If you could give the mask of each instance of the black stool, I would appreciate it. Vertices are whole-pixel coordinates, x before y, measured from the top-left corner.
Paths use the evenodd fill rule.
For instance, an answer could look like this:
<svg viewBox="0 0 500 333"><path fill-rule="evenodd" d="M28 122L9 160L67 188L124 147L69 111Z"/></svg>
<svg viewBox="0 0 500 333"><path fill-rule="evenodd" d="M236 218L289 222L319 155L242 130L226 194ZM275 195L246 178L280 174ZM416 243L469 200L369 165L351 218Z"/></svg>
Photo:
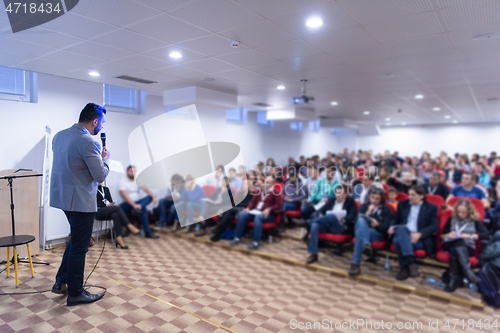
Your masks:
<svg viewBox="0 0 500 333"><path fill-rule="evenodd" d="M34 271L33 264L30 251L29 244L35 240L35 236L25 235L16 235L14 236L9 236L0 238L0 247L7 247L7 269L6 267L7 273L7 278L11 277L10 276L10 267L11 263L10 254L10 247L13 247L13 257L15 269L15 275L16 289L19 285L18 276L18 267L17 246L26 244L32 277L34 279Z"/></svg>

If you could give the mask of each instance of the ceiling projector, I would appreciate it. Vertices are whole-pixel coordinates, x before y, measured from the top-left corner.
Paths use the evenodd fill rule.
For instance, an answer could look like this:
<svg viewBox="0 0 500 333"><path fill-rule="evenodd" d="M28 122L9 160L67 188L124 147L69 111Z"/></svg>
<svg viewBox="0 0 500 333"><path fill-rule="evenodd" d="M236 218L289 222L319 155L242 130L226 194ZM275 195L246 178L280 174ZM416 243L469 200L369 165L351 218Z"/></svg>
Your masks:
<svg viewBox="0 0 500 333"><path fill-rule="evenodd" d="M302 96L297 97L293 97L293 103L296 104L306 104L310 102L314 101L314 97L308 96L306 94L306 84L307 80L305 79L303 79L301 80L302 84Z"/></svg>

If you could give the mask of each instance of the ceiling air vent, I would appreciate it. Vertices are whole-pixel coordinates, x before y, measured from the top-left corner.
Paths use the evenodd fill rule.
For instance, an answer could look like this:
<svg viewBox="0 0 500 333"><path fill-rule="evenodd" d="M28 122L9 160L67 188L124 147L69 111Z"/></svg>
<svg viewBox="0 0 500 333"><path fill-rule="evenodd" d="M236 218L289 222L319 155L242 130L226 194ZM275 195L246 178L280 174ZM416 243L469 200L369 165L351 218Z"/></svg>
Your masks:
<svg viewBox="0 0 500 333"><path fill-rule="evenodd" d="M258 103L254 103L254 105L259 107L268 108L272 106L272 105L266 103L262 103L260 102Z"/></svg>
<svg viewBox="0 0 500 333"><path fill-rule="evenodd" d="M138 78L124 75L116 77L116 78L119 79L130 81L138 83L147 84L157 83L156 81L152 81Z"/></svg>

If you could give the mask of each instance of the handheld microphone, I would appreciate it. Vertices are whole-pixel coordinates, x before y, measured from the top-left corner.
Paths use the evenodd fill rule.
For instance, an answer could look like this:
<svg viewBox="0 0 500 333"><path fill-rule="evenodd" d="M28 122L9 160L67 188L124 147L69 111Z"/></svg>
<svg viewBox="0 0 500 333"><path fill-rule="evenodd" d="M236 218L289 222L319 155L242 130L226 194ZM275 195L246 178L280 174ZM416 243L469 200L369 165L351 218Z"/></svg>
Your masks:
<svg viewBox="0 0 500 333"><path fill-rule="evenodd" d="M102 148L104 149L106 145L106 135L104 132L102 133L101 134Z"/></svg>

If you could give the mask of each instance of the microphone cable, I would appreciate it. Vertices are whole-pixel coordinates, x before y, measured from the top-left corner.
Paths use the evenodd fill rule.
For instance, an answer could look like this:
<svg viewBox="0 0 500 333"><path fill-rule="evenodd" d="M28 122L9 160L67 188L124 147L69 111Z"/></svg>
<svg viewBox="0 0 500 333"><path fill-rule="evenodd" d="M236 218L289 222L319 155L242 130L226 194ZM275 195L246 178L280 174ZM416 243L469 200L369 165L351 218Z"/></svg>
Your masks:
<svg viewBox="0 0 500 333"><path fill-rule="evenodd" d="M87 277L84 284L84 290L87 290L93 287L98 288L104 290L104 294L106 294L107 290L105 287L95 285L91 285L87 286L87 282L90 277L96 268L101 258L105 248L106 238L104 238L103 241L103 246L100 254L92 270ZM41 291L28 292L10 293L0 293L0 296L21 295L38 294L40 294L50 292L53 290L51 289L47 290ZM10 261L7 264L11 265Z"/></svg>

